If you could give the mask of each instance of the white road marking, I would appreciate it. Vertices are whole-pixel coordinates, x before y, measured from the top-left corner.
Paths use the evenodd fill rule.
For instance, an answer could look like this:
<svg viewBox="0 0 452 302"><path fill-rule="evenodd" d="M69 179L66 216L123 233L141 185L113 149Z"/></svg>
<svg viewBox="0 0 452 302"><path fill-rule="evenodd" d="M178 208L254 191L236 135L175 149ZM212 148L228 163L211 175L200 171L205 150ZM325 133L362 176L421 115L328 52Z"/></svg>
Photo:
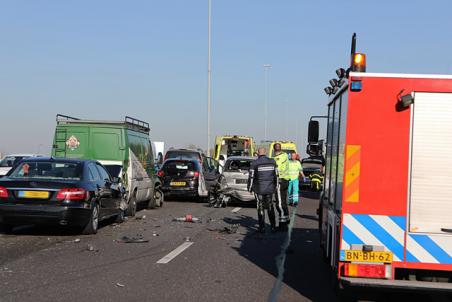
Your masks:
<svg viewBox="0 0 452 302"><path fill-rule="evenodd" d="M156 263L161 264L166 264L168 263L184 251L194 243L195 242L185 242L179 246L171 252L156 262Z"/></svg>
<svg viewBox="0 0 452 302"><path fill-rule="evenodd" d="M236 213L242 209L241 207L237 207L235 208L231 211L232 213Z"/></svg>
<svg viewBox="0 0 452 302"><path fill-rule="evenodd" d="M276 256L276 262L278 270L278 276L270 293L268 300L268 302L278 302L278 296L282 286L284 275L285 267L285 263L287 252L288 247L290 246L292 233L295 217L297 211L297 207L295 207L292 213L290 222L286 238L283 244L281 252L277 258Z"/></svg>

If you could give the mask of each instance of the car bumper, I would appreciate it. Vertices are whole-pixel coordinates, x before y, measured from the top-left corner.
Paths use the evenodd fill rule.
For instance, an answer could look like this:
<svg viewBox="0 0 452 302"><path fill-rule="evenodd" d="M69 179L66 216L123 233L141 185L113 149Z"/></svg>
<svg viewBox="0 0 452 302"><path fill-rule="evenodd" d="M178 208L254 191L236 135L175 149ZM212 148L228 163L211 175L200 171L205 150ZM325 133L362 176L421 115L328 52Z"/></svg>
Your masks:
<svg viewBox="0 0 452 302"><path fill-rule="evenodd" d="M197 196L198 194L198 189L194 187L180 187L163 186L161 189L165 195L185 196Z"/></svg>
<svg viewBox="0 0 452 302"><path fill-rule="evenodd" d="M442 293L452 293L452 283L430 282L419 281L397 280L372 279L364 278L348 278L344 277L340 279L342 286L346 287L363 288L368 288L384 290L407 291L431 292Z"/></svg>
<svg viewBox="0 0 452 302"><path fill-rule="evenodd" d="M63 225L81 227L85 226L89 221L91 213L90 209L82 207L76 207L52 205L28 205L4 204L0 206L0 223L17 225L20 224L31 224L54 225Z"/></svg>
<svg viewBox="0 0 452 302"><path fill-rule="evenodd" d="M226 196L227 195L244 202L248 202L255 201L255 197L254 193L251 193L247 191L241 190L232 190L228 192L227 192Z"/></svg>

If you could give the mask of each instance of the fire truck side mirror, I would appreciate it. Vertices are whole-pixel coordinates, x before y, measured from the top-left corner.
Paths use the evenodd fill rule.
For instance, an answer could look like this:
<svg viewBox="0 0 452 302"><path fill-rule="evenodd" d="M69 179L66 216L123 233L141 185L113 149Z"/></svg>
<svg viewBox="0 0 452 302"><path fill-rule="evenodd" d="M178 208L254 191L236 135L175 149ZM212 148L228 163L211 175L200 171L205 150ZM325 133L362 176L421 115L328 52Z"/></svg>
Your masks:
<svg viewBox="0 0 452 302"><path fill-rule="evenodd" d="M314 120L310 120L312 121L309 121L308 132L308 143L316 143L318 142L319 134L319 122Z"/></svg>

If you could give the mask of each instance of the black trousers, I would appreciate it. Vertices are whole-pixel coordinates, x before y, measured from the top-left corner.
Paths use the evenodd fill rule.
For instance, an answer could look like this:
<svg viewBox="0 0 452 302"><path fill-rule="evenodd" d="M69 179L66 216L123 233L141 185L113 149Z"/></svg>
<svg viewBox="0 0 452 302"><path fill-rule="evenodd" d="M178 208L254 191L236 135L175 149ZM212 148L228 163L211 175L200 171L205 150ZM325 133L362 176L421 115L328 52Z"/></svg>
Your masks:
<svg viewBox="0 0 452 302"><path fill-rule="evenodd" d="M279 190L277 193L276 199L277 207L276 206L279 216L279 222L282 223L288 223L289 221L289 211L287 202L288 192L289 180L281 179L279 181Z"/></svg>
<svg viewBox="0 0 452 302"><path fill-rule="evenodd" d="M259 229L263 230L264 228L265 230L265 210L267 210L267 212L270 224L272 228L275 228L275 213L272 200L272 194L262 195L255 194L257 203L258 218L259 224Z"/></svg>

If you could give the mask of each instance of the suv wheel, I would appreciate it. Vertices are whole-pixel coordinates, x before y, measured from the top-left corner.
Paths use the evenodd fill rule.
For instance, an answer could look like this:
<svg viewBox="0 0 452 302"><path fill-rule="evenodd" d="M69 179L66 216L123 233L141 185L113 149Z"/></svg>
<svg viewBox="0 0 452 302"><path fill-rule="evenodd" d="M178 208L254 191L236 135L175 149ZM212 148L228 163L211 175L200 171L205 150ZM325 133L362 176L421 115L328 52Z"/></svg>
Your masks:
<svg viewBox="0 0 452 302"><path fill-rule="evenodd" d="M157 207L163 207L164 199L164 194L160 189L156 189L154 193L154 199Z"/></svg>

